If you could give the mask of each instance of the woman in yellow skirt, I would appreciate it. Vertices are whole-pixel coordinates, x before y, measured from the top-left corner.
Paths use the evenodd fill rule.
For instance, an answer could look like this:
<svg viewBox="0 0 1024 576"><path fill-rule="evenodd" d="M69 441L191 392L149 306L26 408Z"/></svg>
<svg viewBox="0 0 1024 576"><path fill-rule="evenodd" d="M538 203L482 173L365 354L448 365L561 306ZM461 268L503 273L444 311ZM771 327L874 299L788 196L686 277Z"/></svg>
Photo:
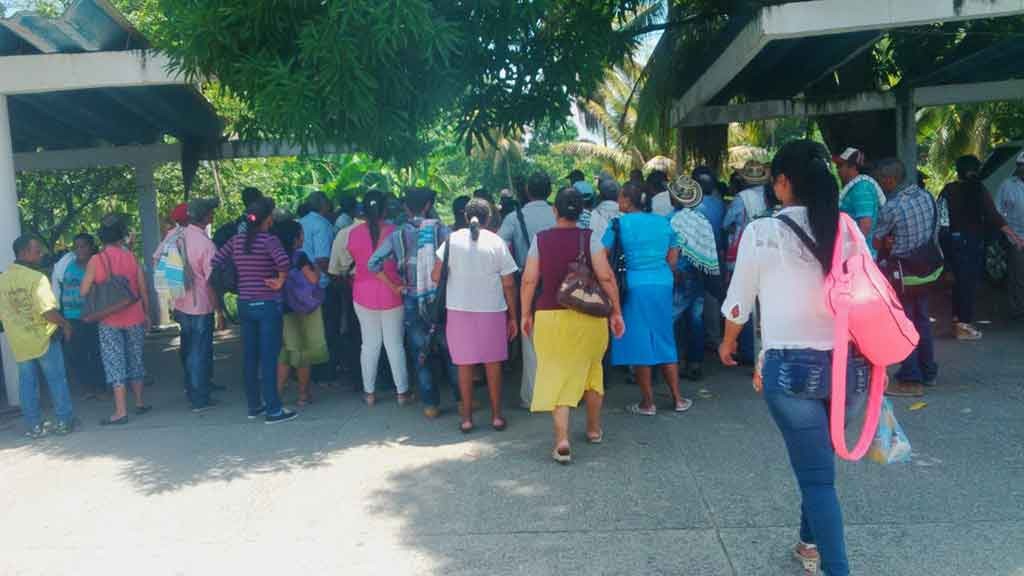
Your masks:
<svg viewBox="0 0 1024 576"><path fill-rule="evenodd" d="M587 421L586 441L596 444L604 439L599 417L604 395L602 359L609 342L609 326L616 338L620 338L625 331L614 276L601 245L591 241L591 230L577 228L577 221L583 210L583 198L575 188L565 188L557 194L555 204L557 222L556 227L537 234L530 248L522 281L521 293L523 333L532 335L537 353L537 376L531 407L532 412L551 412L553 416L555 443L552 456L558 463L567 464L572 460L569 433L570 409L577 407L581 399L586 399ZM613 314L607 319L588 315L565 308L558 304L557 293L571 263L576 261L582 250L603 290L612 300Z"/></svg>

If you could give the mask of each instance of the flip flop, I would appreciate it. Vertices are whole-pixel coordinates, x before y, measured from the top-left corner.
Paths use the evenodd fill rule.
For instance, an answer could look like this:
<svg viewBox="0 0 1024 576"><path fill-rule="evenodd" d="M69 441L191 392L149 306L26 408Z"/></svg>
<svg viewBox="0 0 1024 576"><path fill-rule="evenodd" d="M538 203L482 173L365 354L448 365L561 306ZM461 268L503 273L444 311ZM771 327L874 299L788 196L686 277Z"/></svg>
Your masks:
<svg viewBox="0 0 1024 576"><path fill-rule="evenodd" d="M645 416L656 416L657 412L656 408L653 406L649 408L643 408L637 403L628 405L625 409L626 413L634 415Z"/></svg>
<svg viewBox="0 0 1024 576"><path fill-rule="evenodd" d="M492 421L492 426L494 430L499 431L504 431L507 427L507 421L503 417L499 417Z"/></svg>
<svg viewBox="0 0 1024 576"><path fill-rule="evenodd" d="M127 416L117 419L106 418L102 419L99 423L100 426L116 426L125 424L128 420Z"/></svg>
<svg viewBox="0 0 1024 576"><path fill-rule="evenodd" d="M562 465L567 465L571 463L571 450L568 446L564 446L559 448L554 449L552 453L552 458L558 463Z"/></svg>
<svg viewBox="0 0 1024 576"><path fill-rule="evenodd" d="M142 415L152 410L152 406L146 405L142 405L144 406L136 406L135 411L136 415Z"/></svg>
<svg viewBox="0 0 1024 576"><path fill-rule="evenodd" d="M588 443L596 445L603 443L603 430L594 436L586 435L586 439Z"/></svg>
<svg viewBox="0 0 1024 576"><path fill-rule="evenodd" d="M468 434L474 430L475 426L472 421L463 421L460 425L460 431L464 434Z"/></svg>
<svg viewBox="0 0 1024 576"><path fill-rule="evenodd" d="M682 413L688 411L692 407L693 403L690 399L683 398L683 399L675 404L674 408L674 412L678 413Z"/></svg>

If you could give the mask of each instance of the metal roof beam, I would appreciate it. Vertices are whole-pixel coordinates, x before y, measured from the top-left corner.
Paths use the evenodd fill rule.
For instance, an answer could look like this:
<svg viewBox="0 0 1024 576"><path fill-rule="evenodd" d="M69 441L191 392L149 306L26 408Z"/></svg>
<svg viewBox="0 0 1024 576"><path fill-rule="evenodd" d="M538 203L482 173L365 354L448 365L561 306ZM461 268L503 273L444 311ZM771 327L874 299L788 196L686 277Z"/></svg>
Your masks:
<svg viewBox="0 0 1024 576"><path fill-rule="evenodd" d="M785 117L811 117L894 109L898 107L897 95L892 92L861 93L847 98L816 102L801 100L772 100L722 106L704 106L694 111L678 125L686 128L762 120ZM948 105L1024 99L1024 79L1003 81L921 87L914 89L911 97L915 108Z"/></svg>
<svg viewBox="0 0 1024 576"><path fill-rule="evenodd" d="M15 169L20 172L80 169L94 167L180 162L182 150L180 143L159 143L147 145L127 146L115 146L18 153L14 155ZM202 155L201 160L227 160L249 158L339 154L353 151L350 147L341 145L312 146L305 149L301 146L281 141L228 141L220 144L217 154Z"/></svg>
<svg viewBox="0 0 1024 576"><path fill-rule="evenodd" d="M793 38L815 37L862 31L876 30L881 31L924 24L1024 15L1024 0L963 0L958 8L953 1L934 2L897 0L860 0L856 3L845 0L815 0L765 7L758 14L683 96L674 103L670 114L673 124L681 124L692 111L704 105L721 92L757 55L769 42Z"/></svg>
<svg viewBox="0 0 1024 576"><path fill-rule="evenodd" d="M10 95L87 89L190 84L169 70L170 59L160 53L143 51L113 51L109 52L63 53L11 56L0 58L0 94Z"/></svg>

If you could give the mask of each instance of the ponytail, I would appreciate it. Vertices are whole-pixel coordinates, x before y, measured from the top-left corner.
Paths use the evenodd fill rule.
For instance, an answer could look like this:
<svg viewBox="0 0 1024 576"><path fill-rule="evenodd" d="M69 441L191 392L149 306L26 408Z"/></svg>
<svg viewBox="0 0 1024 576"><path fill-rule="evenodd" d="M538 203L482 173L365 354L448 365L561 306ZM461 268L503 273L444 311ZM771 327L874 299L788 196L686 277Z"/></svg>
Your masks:
<svg viewBox="0 0 1024 576"><path fill-rule="evenodd" d="M491 216L491 208L490 204L486 199L474 198L467 205L465 211L465 215L468 222L472 241L476 242L479 238L481 227L485 227L489 221Z"/></svg>
<svg viewBox="0 0 1024 576"><path fill-rule="evenodd" d="M273 215L275 205L273 199L262 197L255 200L247 207L246 220L247 225L246 230L245 253L251 253L256 236L261 232L260 228L262 224Z"/></svg>
<svg viewBox="0 0 1024 576"><path fill-rule="evenodd" d="M815 241L814 257L821 265L824 273L828 274L831 269L839 221L838 195L839 191L837 181L830 171L826 152L820 144L807 140L798 140L785 144L772 161L771 169L773 178L784 174L791 183L793 193L799 203L807 208L811 231Z"/></svg>
<svg viewBox="0 0 1024 576"><path fill-rule="evenodd" d="M379 190L375 189L370 189L363 198L363 210L367 223L369 229L372 247L376 250L380 237L380 223L383 218L385 205L385 198L383 193Z"/></svg>

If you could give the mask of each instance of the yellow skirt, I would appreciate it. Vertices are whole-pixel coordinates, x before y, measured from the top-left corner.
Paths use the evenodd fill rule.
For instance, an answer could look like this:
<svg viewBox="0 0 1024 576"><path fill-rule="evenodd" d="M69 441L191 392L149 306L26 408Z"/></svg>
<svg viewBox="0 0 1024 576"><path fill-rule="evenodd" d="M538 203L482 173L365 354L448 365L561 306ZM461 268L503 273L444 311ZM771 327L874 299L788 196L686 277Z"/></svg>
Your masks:
<svg viewBox="0 0 1024 576"><path fill-rule="evenodd" d="M594 391L603 395L603 374L602 359L608 345L609 338L607 320L570 310L547 310L535 312L533 342L537 358L536 382L531 405L531 412L548 412L559 406L577 407L585 391Z"/></svg>

